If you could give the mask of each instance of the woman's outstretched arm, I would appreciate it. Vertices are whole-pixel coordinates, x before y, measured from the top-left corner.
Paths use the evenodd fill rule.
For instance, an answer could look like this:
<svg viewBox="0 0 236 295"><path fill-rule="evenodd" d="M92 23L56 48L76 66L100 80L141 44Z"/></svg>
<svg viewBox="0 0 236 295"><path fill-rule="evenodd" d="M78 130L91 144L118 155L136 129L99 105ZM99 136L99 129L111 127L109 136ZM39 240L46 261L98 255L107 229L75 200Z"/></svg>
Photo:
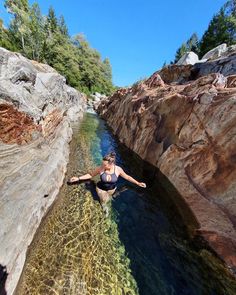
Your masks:
<svg viewBox="0 0 236 295"><path fill-rule="evenodd" d="M70 181L75 182L73 181L84 180L90 179L98 174L99 174L100 170L101 167L99 166L97 167L93 170L88 172L88 173L78 177L75 176L70 179Z"/></svg>
<svg viewBox="0 0 236 295"><path fill-rule="evenodd" d="M137 185L142 187L146 187L146 184L142 182L139 182L133 178L129 175L125 173L123 169L120 167L119 166L120 172L120 176L129 181Z"/></svg>

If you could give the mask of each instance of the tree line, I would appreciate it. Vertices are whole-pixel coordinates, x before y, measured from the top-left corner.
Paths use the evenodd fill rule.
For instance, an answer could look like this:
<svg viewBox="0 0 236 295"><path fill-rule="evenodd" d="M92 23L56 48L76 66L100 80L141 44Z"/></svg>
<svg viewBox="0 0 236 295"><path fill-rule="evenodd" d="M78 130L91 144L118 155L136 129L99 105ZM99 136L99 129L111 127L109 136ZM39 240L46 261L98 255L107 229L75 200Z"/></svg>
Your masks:
<svg viewBox="0 0 236 295"><path fill-rule="evenodd" d="M212 20L211 20L207 29L200 40L195 32L192 36L178 48L176 52L174 61L171 62L171 64L176 63L186 52L191 51L195 52L201 59L205 53L223 43L225 43L229 46L235 44L236 44L236 0L230 0L225 3L218 13L213 16Z"/></svg>
<svg viewBox="0 0 236 295"><path fill-rule="evenodd" d="M98 92L108 95L112 93L115 88L112 82L112 71L110 62L108 58L102 59L100 53L91 47L86 39L82 34L78 34L72 37L69 35L67 26L63 16L57 17L53 8L54 7L50 7L47 15L42 15L38 3L29 4L28 0L5 0L4 6L12 17L8 28L5 27L2 20L0 18L0 46L10 50L19 52L29 59L33 59L39 62L46 63L54 68L67 79L67 83L78 90L88 94Z"/></svg>

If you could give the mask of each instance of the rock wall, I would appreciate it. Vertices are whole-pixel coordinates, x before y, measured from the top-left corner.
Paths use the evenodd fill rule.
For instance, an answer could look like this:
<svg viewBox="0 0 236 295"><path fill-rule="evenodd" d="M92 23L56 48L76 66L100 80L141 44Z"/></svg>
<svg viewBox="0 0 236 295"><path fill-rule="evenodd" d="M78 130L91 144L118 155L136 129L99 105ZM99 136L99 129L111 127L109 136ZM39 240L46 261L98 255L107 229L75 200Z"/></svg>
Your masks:
<svg viewBox="0 0 236 295"><path fill-rule="evenodd" d="M219 257L223 259L232 272L236 273L236 144L236 54L220 59L193 65L169 66L155 73L147 80L131 88L120 89L106 100L102 100L96 111L106 120L120 140L129 148L138 154L142 158L159 168L162 173L167 177L179 192L192 212L199 225L193 235L203 238Z"/></svg>
<svg viewBox="0 0 236 295"><path fill-rule="evenodd" d="M13 293L21 273L24 264L27 248L31 242L43 216L55 199L63 181L69 156L69 143L72 137L70 122L81 119L86 106L85 97L74 89L68 86L64 77L59 74L50 66L31 61L19 54L10 52L0 47L0 193L0 238L1 242L0 253L1 278L4 272L4 287L8 295Z"/></svg>

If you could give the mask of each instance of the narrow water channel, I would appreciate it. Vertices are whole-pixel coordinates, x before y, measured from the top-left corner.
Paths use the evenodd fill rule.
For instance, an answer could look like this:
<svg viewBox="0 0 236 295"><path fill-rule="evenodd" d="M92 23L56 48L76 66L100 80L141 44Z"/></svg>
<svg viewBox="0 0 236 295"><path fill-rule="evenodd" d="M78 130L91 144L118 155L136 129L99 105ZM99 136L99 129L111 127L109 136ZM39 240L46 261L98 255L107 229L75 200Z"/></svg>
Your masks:
<svg viewBox="0 0 236 295"><path fill-rule="evenodd" d="M156 169L144 162L136 155L120 144L110 131L106 123L95 114L86 113L82 122L73 126L74 134L70 146L70 159L66 178L57 199L42 222L29 249L24 269L18 285L15 294L52 294L121 295L125 294L156 295L218 295L236 294L235 280L227 274L221 264L209 251L200 249L189 237L188 232L190 226L185 225L182 216L170 195L172 190L170 186L159 182L156 176ZM88 170L100 164L103 155L111 150L115 150L117 154L117 163L129 174L138 180L147 182L147 188L141 188L120 178L118 184L119 194L109 202L110 213L107 219L103 213L96 194L95 187L98 176L79 185L68 186L65 181L72 176L85 174Z"/></svg>

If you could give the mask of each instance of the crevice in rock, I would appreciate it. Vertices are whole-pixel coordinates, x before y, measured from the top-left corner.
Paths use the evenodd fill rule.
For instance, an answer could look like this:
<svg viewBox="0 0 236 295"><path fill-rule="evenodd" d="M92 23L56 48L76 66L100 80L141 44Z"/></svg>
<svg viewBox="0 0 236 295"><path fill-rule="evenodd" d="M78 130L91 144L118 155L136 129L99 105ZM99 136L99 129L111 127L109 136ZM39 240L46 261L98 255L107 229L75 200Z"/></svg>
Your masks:
<svg viewBox="0 0 236 295"><path fill-rule="evenodd" d="M0 295L7 295L7 293L5 287L6 282L8 274L7 271L6 266L3 266L1 263L0 266Z"/></svg>
<svg viewBox="0 0 236 295"><path fill-rule="evenodd" d="M185 124L188 120L193 112L194 107L197 101L198 100L194 100L192 107L189 113L184 121L180 127L178 131L177 136L179 136L181 131L183 128Z"/></svg>

